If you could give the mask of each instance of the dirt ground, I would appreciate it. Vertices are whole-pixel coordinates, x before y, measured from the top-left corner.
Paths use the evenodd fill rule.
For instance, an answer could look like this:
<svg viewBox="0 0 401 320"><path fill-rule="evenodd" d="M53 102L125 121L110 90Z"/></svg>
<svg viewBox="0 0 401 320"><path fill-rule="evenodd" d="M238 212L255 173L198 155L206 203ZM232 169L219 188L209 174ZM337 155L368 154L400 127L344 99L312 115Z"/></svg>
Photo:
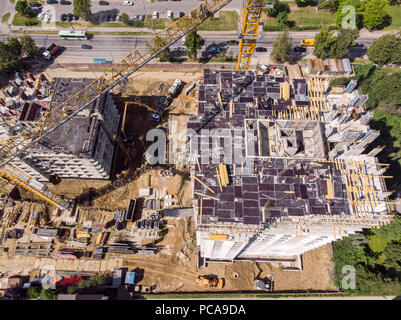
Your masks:
<svg viewBox="0 0 401 320"><path fill-rule="evenodd" d="M250 262L236 262L231 264L209 263L207 267L197 268L197 254L194 224L190 219L167 220L167 232L157 244L163 248L158 254L149 256L137 254L133 255L115 255L123 259L123 266L138 273L138 284L146 288L156 285L154 292L171 292L218 291L218 289L200 287L195 284L195 280L198 275L215 275L225 280L224 291L254 290L254 264ZM159 193L166 193L173 196L181 207L192 207L192 187L190 182L177 175L170 177L160 177L157 170L152 170L143 174L138 178L117 188L112 188L110 192L92 199L90 205L80 206L84 213L81 220L90 220L94 223L105 223L105 217L110 218L116 210L127 208L130 198L139 198L139 188L152 188ZM123 102L138 97L151 107L155 107L157 99L165 94L176 78L184 81L185 85L180 95L175 99L169 112L173 114L196 114L196 88L186 97L184 92L188 85L202 76L201 72L167 72L139 71L131 78L124 89L124 93L117 100L118 106L122 111ZM332 277L331 249L328 245L306 253L302 257L303 271L284 271L282 267L268 263L259 263L262 271L261 278L273 273L275 283L275 290L335 290ZM137 139L130 150L135 154L143 154L140 144L144 143L143 136L146 131L155 124L149 120L150 111L143 109L135 109L127 115L127 136L134 135ZM72 199L91 189L100 189L110 185L110 181L96 180L64 179L57 185L48 184L49 188L56 193ZM90 71L86 72L63 69L52 69L47 72L52 77L95 77L96 73ZM27 192L20 190L20 196L24 199L43 203ZM0 181L0 187L3 193L10 193L13 189L12 185ZM140 208L135 215L135 219L140 219L142 214ZM142 159L136 157L134 165L139 165ZM117 95L122 88L116 88ZM41 204L43 210L48 205Z"/></svg>

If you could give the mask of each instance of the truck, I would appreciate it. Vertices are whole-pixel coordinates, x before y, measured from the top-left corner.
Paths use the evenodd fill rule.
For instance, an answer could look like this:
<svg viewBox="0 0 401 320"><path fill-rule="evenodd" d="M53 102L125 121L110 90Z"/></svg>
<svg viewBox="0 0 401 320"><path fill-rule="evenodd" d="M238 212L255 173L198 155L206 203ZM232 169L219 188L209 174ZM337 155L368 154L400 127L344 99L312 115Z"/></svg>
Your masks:
<svg viewBox="0 0 401 320"><path fill-rule="evenodd" d="M315 39L304 39L300 41L300 45L303 46L314 46L315 42Z"/></svg>
<svg viewBox="0 0 401 320"><path fill-rule="evenodd" d="M54 43L52 43L43 53L44 58L48 60L49 60L59 51L60 47Z"/></svg>

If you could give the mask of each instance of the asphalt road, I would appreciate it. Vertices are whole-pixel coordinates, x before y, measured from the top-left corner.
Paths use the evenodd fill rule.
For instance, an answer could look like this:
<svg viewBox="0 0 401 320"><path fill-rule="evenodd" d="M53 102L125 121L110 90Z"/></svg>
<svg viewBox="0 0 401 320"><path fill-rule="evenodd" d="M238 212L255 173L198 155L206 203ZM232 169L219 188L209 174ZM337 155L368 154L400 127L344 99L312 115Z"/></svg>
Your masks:
<svg viewBox="0 0 401 320"><path fill-rule="evenodd" d="M47 47L53 42L65 48L65 50L57 57L56 61L60 63L71 63L75 62L88 63L92 63L94 58L104 58L109 61L117 62L123 58L137 47L146 42L151 36L137 36L133 35L127 36L105 35L96 35L91 39L86 41L70 40L65 40L61 39L56 35L31 35L38 47ZM220 47L227 52L232 51L235 57L238 53L238 45L225 45L226 41L236 38L232 36L223 36L203 35L205 43L198 53L199 55L207 49L211 45ZM268 52L255 52L255 58L261 58L266 57L271 50L277 33L268 33L262 32L262 39L258 40L257 46L266 48ZM364 45L351 48L351 56L355 57L362 56L366 53L366 47L369 46L376 37L370 36L363 36L358 39L357 42ZM315 36L313 32L295 32L291 34L295 46L299 44L302 39ZM182 44L181 39L171 46L171 52L177 56L185 55L186 47ZM93 49L82 49L81 44L89 44ZM1 35L0 37L3 41L6 35ZM312 48L308 48L310 53Z"/></svg>

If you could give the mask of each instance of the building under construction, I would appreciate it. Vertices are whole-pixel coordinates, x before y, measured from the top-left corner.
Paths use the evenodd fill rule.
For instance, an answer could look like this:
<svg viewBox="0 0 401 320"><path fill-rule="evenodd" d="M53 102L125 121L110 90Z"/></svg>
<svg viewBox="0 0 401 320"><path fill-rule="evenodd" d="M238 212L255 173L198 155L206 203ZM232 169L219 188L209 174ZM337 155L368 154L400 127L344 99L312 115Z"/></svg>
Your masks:
<svg viewBox="0 0 401 320"><path fill-rule="evenodd" d="M204 70L204 82L199 87L198 115L190 118L188 128L193 134L186 147L191 159L191 168L194 185L194 206L200 255L210 261L256 260L261 261L278 261L299 255L305 252L369 227L378 227L390 221L388 195L383 175L388 165L378 163L375 155L382 150L378 147L364 155L366 148L380 133L371 129L368 124L373 116L362 107L367 98L359 94L352 82L342 93L330 95L328 85L315 78L293 80L265 75L257 75L248 71L222 71Z"/></svg>
<svg viewBox="0 0 401 320"><path fill-rule="evenodd" d="M13 170L14 174L25 174L39 181L49 181L53 175L62 178L109 179L112 169L115 147L114 138L119 126L120 116L111 96L107 94L102 96L76 116L43 138L20 157L12 161L11 165L20 172ZM28 117L24 117L25 121L16 121L12 123L2 123L1 133L5 141L9 135L24 129L36 120L86 86L94 80L88 79L71 79L55 78L50 84L50 94L46 108L40 105L40 101L33 95L23 102L21 112L21 117L26 113L31 115ZM23 112L30 105L38 106L34 115L29 112ZM20 102L16 101L16 110Z"/></svg>

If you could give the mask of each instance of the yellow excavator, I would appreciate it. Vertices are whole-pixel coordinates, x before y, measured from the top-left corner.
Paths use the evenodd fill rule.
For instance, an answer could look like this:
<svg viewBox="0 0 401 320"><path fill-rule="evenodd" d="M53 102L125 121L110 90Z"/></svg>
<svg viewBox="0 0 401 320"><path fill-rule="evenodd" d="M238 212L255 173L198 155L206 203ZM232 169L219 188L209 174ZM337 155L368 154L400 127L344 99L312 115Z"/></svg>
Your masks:
<svg viewBox="0 0 401 320"><path fill-rule="evenodd" d="M196 280L196 284L201 286L204 287L210 287L215 288L222 289L224 285L224 279L220 278L212 278L208 276L198 276L198 277Z"/></svg>

